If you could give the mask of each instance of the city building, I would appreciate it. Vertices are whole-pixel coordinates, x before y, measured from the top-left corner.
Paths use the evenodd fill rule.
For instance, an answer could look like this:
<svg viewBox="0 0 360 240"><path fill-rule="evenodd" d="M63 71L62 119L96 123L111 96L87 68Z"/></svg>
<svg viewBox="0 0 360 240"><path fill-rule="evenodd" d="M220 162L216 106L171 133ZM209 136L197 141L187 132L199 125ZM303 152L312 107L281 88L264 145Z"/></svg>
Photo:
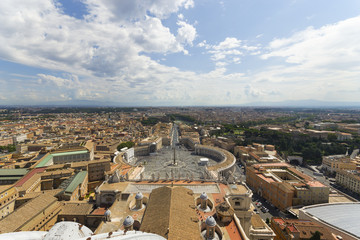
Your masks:
<svg viewBox="0 0 360 240"><path fill-rule="evenodd" d="M352 138L352 134L348 133L340 132L336 132L336 136L338 141L342 141L351 140Z"/></svg>
<svg viewBox="0 0 360 240"><path fill-rule="evenodd" d="M96 214L96 208L94 211L93 207L94 208L93 204L85 202L62 202L61 205L61 211L58 215L58 219L57 220L58 222L65 221L70 221L79 223L86 226L94 231L103 220L105 215L101 214Z"/></svg>
<svg viewBox="0 0 360 240"><path fill-rule="evenodd" d="M354 240L360 238L360 229L358 223L360 212L360 205L359 201L354 203L335 203L323 204L311 206L304 207L299 210L299 219L309 220L325 228L329 229L338 239Z"/></svg>
<svg viewBox="0 0 360 240"><path fill-rule="evenodd" d="M356 193L360 194L360 172L358 171L352 170L354 171L346 170L338 170L336 173L336 183L355 193Z"/></svg>
<svg viewBox="0 0 360 240"><path fill-rule="evenodd" d="M251 218L251 225L249 231L250 240L270 240L275 239L276 236L274 232L263 220L258 214L254 214Z"/></svg>
<svg viewBox="0 0 360 240"><path fill-rule="evenodd" d="M41 195L45 194L59 198L60 194L63 190L61 189L54 189L52 190L44 190L39 192L35 192L27 193L23 196L18 196L15 201L15 209L17 209L24 204Z"/></svg>
<svg viewBox="0 0 360 240"><path fill-rule="evenodd" d="M320 240L337 240L336 236L329 231L328 228L322 226L309 220L295 219L284 219L280 217L273 217L271 220L271 227L276 235L275 240L305 240L310 239L314 236L316 232L320 232Z"/></svg>
<svg viewBox="0 0 360 240"><path fill-rule="evenodd" d="M70 201L77 200L80 198L84 197L88 190L88 185L87 187L88 181L88 175L87 171L81 171L76 174L62 182L59 188L64 189L61 199L63 200Z"/></svg>
<svg viewBox="0 0 360 240"><path fill-rule="evenodd" d="M6 233L20 231L47 231L56 223L58 214L61 210L61 206L57 198L48 193L44 193L39 195L38 196L22 205L12 213L0 220L0 233Z"/></svg>
<svg viewBox="0 0 360 240"><path fill-rule="evenodd" d="M18 196L18 193L16 188L12 185L0 185L0 215L1 219L13 212L15 207L15 201Z"/></svg>
<svg viewBox="0 0 360 240"><path fill-rule="evenodd" d="M253 143L253 145L245 146L238 146L234 147L234 155L240 158L241 163L245 166L249 166L254 164L263 163L271 163L282 162L281 158L279 157L275 148L273 145L265 145L261 144Z"/></svg>
<svg viewBox="0 0 360 240"><path fill-rule="evenodd" d="M16 187L19 193L19 196L22 196L26 194L27 193L40 191L41 189L41 177L40 173L44 172L45 170L45 168L35 168L37 169L33 169L30 171L23 177L18 181L16 182L14 186Z"/></svg>
<svg viewBox="0 0 360 240"><path fill-rule="evenodd" d="M46 171L40 174L41 178L41 190L46 190L57 189L63 181L67 179L73 175L75 170L71 168L66 168L68 169L61 169L50 171Z"/></svg>
<svg viewBox="0 0 360 240"><path fill-rule="evenodd" d="M89 161L87 166L88 176L88 181L91 182L105 180L105 173L111 170L111 161L110 163L109 159L102 159L104 160L99 160Z"/></svg>
<svg viewBox="0 0 360 240"><path fill-rule="evenodd" d="M51 154L53 159L53 163L55 164L59 164L73 162L89 161L90 159L90 152L87 150L81 150L77 151L73 151L67 152L69 151L61 152L55 152Z"/></svg>
<svg viewBox="0 0 360 240"><path fill-rule="evenodd" d="M251 210L251 205L252 191L245 185L238 185L232 184L229 189L228 194L227 192L228 197L227 199L230 205L234 210L235 215L236 215L240 222L247 236L249 236L249 233L251 225L251 220L253 213Z"/></svg>
<svg viewBox="0 0 360 240"><path fill-rule="evenodd" d="M247 174L247 184L257 193L272 203L273 205L282 210L286 210L292 206L317 204L322 203L327 203L329 199L329 187L328 187L308 176L298 171L290 165L286 163L270 163L268 164L255 164L246 168Z"/></svg>
<svg viewBox="0 0 360 240"><path fill-rule="evenodd" d="M62 164L75 162L90 161L90 152L85 148L79 148L81 149L60 150L48 153L38 160L36 164L33 167L37 168L44 167L56 164Z"/></svg>
<svg viewBox="0 0 360 240"><path fill-rule="evenodd" d="M360 165L360 159L357 155L355 151L353 155L337 155L323 156L322 163L322 169L326 171L330 174L333 174L339 170L356 170L358 165Z"/></svg>
<svg viewBox="0 0 360 240"><path fill-rule="evenodd" d="M336 123L330 122L323 122L315 124L313 126L314 129L319 130L325 130L327 129L334 130L338 128L338 125Z"/></svg>
<svg viewBox="0 0 360 240"><path fill-rule="evenodd" d="M96 205L111 210L111 216L108 223L101 224L96 231L99 233L108 230L114 219L124 218L127 216L136 216L133 227L141 231L155 233L169 239L179 239L175 236L182 235L187 239L192 239L206 235L208 230L223 239L266 239L270 240L274 238L274 234L270 228L266 226L265 221L257 219L255 222L252 218L251 201L252 191L244 184L223 184L209 181L205 183L198 181L154 181L125 182L109 183L105 182L96 189ZM208 218L216 216L214 225L209 226L206 221ZM194 237L189 237L181 232L188 231ZM110 229L115 231L116 224ZM144 192L136 192L140 189Z"/></svg>
<svg viewBox="0 0 360 240"><path fill-rule="evenodd" d="M12 184L16 182L24 176L25 176L28 171L28 169L21 168L23 169L0 169L0 185L8 185Z"/></svg>
<svg viewBox="0 0 360 240"><path fill-rule="evenodd" d="M223 176L229 177L233 171L234 167L235 167L236 159L234 155L228 151L227 150L215 147L197 144L196 146L195 144L195 154L198 155L208 157L218 162L217 164L213 165L207 167L207 169L214 178L217 179Z"/></svg>
<svg viewBox="0 0 360 240"><path fill-rule="evenodd" d="M193 191L183 187L166 187L168 186L155 189L151 192L149 201L144 215L141 222L140 231L154 233L169 239L200 239L200 234L199 221L195 211Z"/></svg>
<svg viewBox="0 0 360 240"><path fill-rule="evenodd" d="M126 162L131 163L132 163L132 162L134 159L135 155L134 148L128 148L126 147L119 150L123 153L123 158Z"/></svg>

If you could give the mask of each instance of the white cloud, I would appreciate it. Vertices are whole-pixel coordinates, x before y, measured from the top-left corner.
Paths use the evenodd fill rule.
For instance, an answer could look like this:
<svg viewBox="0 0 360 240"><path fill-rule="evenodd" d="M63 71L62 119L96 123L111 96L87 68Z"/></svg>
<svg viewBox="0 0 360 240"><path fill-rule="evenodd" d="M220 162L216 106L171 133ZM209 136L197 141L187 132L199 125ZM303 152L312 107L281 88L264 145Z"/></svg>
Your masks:
<svg viewBox="0 0 360 240"><path fill-rule="evenodd" d="M252 87L252 86L253 85L249 84L245 86L244 91L245 95L249 97L252 97L257 98L262 95L264 94L260 89Z"/></svg>
<svg viewBox="0 0 360 240"><path fill-rule="evenodd" d="M0 58L28 65L71 72L101 76L121 74L128 69L129 60L142 63L151 62L140 55L141 52L149 52L168 53L185 51L184 44L191 44L196 35L196 29L189 24L181 22L177 37L173 35L168 28L162 24L161 18L179 10L181 7L188 8L193 6L193 2L188 0L166 1L162 0L154 1L115 1L106 0L102 1L88 0L82 1L87 5L89 13L83 21L66 15L50 0L34 0L30 1L10 0L0 1L0 19L2 23L0 27ZM147 11L156 16L147 16ZM129 18L134 15L135 20Z"/></svg>
<svg viewBox="0 0 360 240"><path fill-rule="evenodd" d="M178 70L160 64L142 53L156 53L165 54L177 52L189 53L184 46L191 45L196 37L196 28L182 20L178 22L179 27L175 36L168 27L162 25L162 20L171 14L178 12L181 8L186 9L193 7L195 3L191 0L176 0L172 1L162 0L147 1L135 0L118 1L112 0L97 1L93 0L83 0L89 13L82 20L66 15L59 4L51 0L33 0L29 1L13 0L2 0L0 6L0 58L9 61L36 67L70 73L69 75L60 77L46 74L38 74L38 79L46 86L68 89L82 86L81 90L72 91L72 97L79 97L84 98L87 93L89 98L100 97L106 98L108 93L115 94L117 89L138 89L146 86L151 88L157 84L166 82L169 77L169 73ZM103 84L105 78L114 80L115 86ZM86 84L73 77L79 75L83 79L88 79ZM64 91L63 96L67 96Z"/></svg>
<svg viewBox="0 0 360 240"><path fill-rule="evenodd" d="M228 63L219 61L214 64L218 67L223 67L227 65L228 65Z"/></svg>
<svg viewBox="0 0 360 240"><path fill-rule="evenodd" d="M223 42L221 42L217 45L213 47L216 50L221 50L237 48L241 46L241 40L234 38L227 37Z"/></svg>
<svg viewBox="0 0 360 240"><path fill-rule="evenodd" d="M135 0L120 0L122 1L114 0L82 0L87 6L90 13L87 17L87 19L95 19L98 21L107 22L112 21L125 22L128 20L137 20L142 18L150 13L150 15L153 15L158 18L162 19L167 18L170 14L178 12L182 8L186 9L193 8L194 4L193 0L174 0L170 1L166 0L155 0L151 1Z"/></svg>
<svg viewBox="0 0 360 240"><path fill-rule="evenodd" d="M201 42L196 46L205 48L209 54L211 54L210 58L214 61L216 66L224 66L230 64L238 64L242 61L239 56L243 56L246 54L251 54L255 53L253 52L260 49L256 46L250 46L246 45L243 41L233 37L226 37L225 40L216 45L207 44L206 40Z"/></svg>
<svg viewBox="0 0 360 240"><path fill-rule="evenodd" d="M288 38L276 39L270 43L268 48L269 52L260 56L264 59L271 62L274 56L277 60L282 59L286 62L282 65L263 70L255 75L253 79L267 79L270 85L277 85L287 99L314 99L334 101L353 101L354 98L358 99L355 93L348 93L349 89L357 89L359 81L358 77L360 74L360 31L359 27L360 21L360 16L321 27L317 29L310 27L302 31L295 33Z"/></svg>
<svg viewBox="0 0 360 240"><path fill-rule="evenodd" d="M193 26L189 24L184 21L178 21L177 24L179 27L177 31L177 37L178 42L187 44L191 46L192 46L194 39L195 41L196 35L196 30Z"/></svg>
<svg viewBox="0 0 360 240"><path fill-rule="evenodd" d="M150 57L152 53L157 53L162 59L166 54L177 53L188 54L188 46L192 46L198 36L196 25L187 23L180 11L194 6L194 2L187 0L165 0L143 1L139 0L109 1L82 0L89 12L82 20L67 15L50 0L1 0L0 8L0 59L36 67L39 72L35 77L22 74L13 74L9 79L0 74L1 88L0 95L3 101L16 102L20 93L24 102L37 101L41 103L58 100L95 99L127 104L174 105L185 105L189 104L202 105L234 104L261 100L270 101L280 96L284 99L304 99L309 98L346 100L352 99L360 94L335 94L339 92L359 91L360 61L360 16L317 29L310 27L287 38L277 39L268 44L266 55L263 53L265 49L244 39L229 37L220 42L214 44L208 39L197 43L214 63L214 70L206 73L197 73L163 65ZM250 55L262 55L259 68L248 69L228 74L226 67L232 64L246 63L246 56L255 62L257 58ZM173 14L178 20L175 30L163 25L163 20Z"/></svg>
<svg viewBox="0 0 360 240"><path fill-rule="evenodd" d="M294 64L299 64L310 68L321 67L329 68L331 70L335 68L340 69L358 68L360 61L360 28L358 27L360 24L360 17L356 17L333 24L324 26L318 29L311 27L296 33L288 38L276 39L269 44L269 52L261 56L264 59L268 59L271 57L281 57L285 58L286 62Z"/></svg>
<svg viewBox="0 0 360 240"><path fill-rule="evenodd" d="M75 86L79 86L79 81L78 76L72 74L67 76L69 78L63 78L57 77L50 75L42 74L38 74L39 79L38 79L40 84L45 83L49 83L54 84L58 87L65 88L74 88Z"/></svg>

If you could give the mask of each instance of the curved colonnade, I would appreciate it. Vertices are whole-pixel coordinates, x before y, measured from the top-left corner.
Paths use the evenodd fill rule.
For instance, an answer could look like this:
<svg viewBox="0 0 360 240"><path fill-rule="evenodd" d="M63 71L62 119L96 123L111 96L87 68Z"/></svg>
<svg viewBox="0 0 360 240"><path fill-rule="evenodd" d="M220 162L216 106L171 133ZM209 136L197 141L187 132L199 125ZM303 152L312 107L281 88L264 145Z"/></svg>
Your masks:
<svg viewBox="0 0 360 240"><path fill-rule="evenodd" d="M215 176L213 177L219 177L219 175L225 175L233 170L234 165L235 167L236 160L235 156L231 153L226 150L220 148L209 146L197 144L195 146L195 154L208 157L218 161L218 163L207 167L207 170Z"/></svg>

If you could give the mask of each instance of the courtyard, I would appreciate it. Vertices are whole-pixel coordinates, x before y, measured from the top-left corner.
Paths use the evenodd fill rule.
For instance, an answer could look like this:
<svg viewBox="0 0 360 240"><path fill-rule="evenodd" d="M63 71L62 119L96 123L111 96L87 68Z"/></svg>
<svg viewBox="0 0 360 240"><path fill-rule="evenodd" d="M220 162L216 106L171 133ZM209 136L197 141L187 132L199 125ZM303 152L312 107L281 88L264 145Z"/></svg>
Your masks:
<svg viewBox="0 0 360 240"><path fill-rule="evenodd" d="M181 145L175 145L175 159L176 164L174 166L174 150L169 146L165 146L160 150L154 153L149 156L139 156L136 160L136 164L142 164L145 168L142 176L146 179L151 179L154 173L155 178L160 177L160 179L172 178L173 175L175 179L176 178L189 178L198 179L203 178L204 174L206 174L206 167L199 164L201 158L205 158L202 156L194 155L193 151L190 151ZM208 166L213 165L217 163L215 160L208 158Z"/></svg>

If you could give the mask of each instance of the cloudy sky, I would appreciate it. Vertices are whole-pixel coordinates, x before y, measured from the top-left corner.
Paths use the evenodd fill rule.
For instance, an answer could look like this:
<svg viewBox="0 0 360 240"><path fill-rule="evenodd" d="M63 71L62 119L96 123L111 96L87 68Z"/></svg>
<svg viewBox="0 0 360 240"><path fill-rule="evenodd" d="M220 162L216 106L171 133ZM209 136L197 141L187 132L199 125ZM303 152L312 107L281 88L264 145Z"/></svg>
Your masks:
<svg viewBox="0 0 360 240"><path fill-rule="evenodd" d="M309 99L333 101L360 102L360 0L330 1L326 0L124 0L0 0L0 104L46 104L75 102L85 100L129 106L142 105L162 106L167 105L227 105Z"/></svg>

